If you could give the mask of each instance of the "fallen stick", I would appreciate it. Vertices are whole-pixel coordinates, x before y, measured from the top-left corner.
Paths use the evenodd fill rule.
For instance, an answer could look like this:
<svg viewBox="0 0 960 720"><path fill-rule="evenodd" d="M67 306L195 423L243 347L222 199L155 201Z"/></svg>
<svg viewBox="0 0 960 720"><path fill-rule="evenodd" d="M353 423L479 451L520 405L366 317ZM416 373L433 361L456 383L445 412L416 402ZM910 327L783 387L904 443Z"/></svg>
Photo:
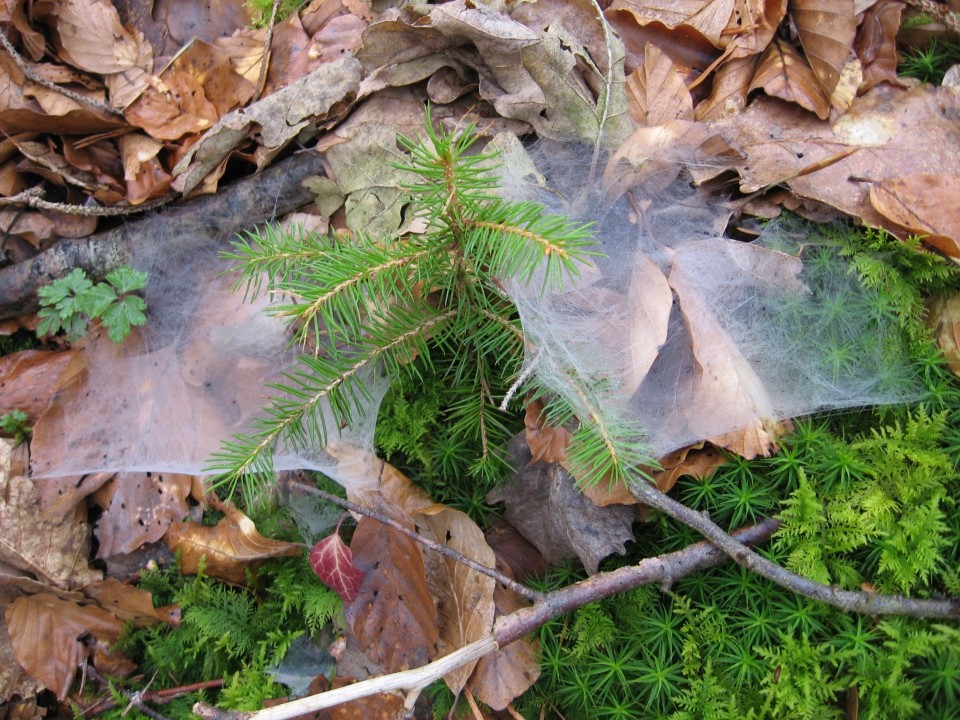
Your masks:
<svg viewBox="0 0 960 720"><path fill-rule="evenodd" d="M0 320L34 312L38 307L36 294L39 288L67 274L75 268L82 268L93 280L100 280L110 271L129 262L139 248L162 244L164 252L179 253L217 241L226 241L239 231L265 223L309 203L314 195L301 184L305 178L323 174L323 157L315 152L302 152L262 172L239 181L212 195L122 224L113 229L81 239L63 239L51 248L31 259L0 270Z"/></svg>

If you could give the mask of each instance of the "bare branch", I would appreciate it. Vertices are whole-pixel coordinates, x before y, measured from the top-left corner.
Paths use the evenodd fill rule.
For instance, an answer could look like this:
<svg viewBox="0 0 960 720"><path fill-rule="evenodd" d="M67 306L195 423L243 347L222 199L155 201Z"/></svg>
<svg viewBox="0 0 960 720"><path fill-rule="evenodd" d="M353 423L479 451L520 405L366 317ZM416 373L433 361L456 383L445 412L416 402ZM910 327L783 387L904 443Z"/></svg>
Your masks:
<svg viewBox="0 0 960 720"><path fill-rule="evenodd" d="M739 564L783 587L804 596L824 602L845 611L873 615L889 614L916 617L946 617L960 619L960 600L951 598L940 600L911 598L897 595L884 595L863 591L850 591L823 584L797 574L765 558L748 548L717 525L706 515L693 510L674 500L645 481L631 486L632 493L640 500L697 531Z"/></svg>
<svg viewBox="0 0 960 720"><path fill-rule="evenodd" d="M326 492L308 483L289 481L291 485L304 492L321 498L344 509L373 519L394 529L427 548L492 578L522 596L535 602L544 598L543 594L517 582L494 568L490 568L467 557L447 546L425 537L413 531L389 517Z"/></svg>
<svg viewBox="0 0 960 720"><path fill-rule="evenodd" d="M420 668L369 679L354 684L251 713L221 710L201 703L194 705L193 712L206 720L285 720L343 703L386 692L405 691L415 697L418 691L447 674L507 645L539 628L551 619L591 602L647 584L670 582L691 573L723 562L725 555L708 542L700 542L676 552L644 560L635 565L596 575L580 583L547 594L536 604L500 618L496 623L492 633ZM735 532L736 542L753 544L766 541L778 525L777 521L769 519L761 523Z"/></svg>
<svg viewBox="0 0 960 720"><path fill-rule="evenodd" d="M107 207L70 204L51 202L43 199L44 190L39 186L35 186L10 197L0 198L0 206L13 205L25 205L34 209L50 211L68 215L92 217L113 217L137 214L158 208L176 199L178 195L172 194L137 205L111 206Z"/></svg>

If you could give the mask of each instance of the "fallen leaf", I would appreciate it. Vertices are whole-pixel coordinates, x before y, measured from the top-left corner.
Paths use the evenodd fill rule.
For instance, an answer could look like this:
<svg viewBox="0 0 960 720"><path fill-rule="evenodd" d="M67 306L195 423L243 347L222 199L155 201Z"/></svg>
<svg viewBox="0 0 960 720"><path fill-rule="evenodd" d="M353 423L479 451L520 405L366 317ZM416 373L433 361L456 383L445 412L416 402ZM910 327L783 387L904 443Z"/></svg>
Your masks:
<svg viewBox="0 0 960 720"><path fill-rule="evenodd" d="M787 0L737 0L729 23L724 32L727 43L725 52L726 62L753 57L763 52L774 38L787 12Z"/></svg>
<svg viewBox="0 0 960 720"><path fill-rule="evenodd" d="M670 29L689 28L696 30L706 38L716 47L722 47L722 35L728 24L735 6L734 0L615 0L610 7L611 11L624 10L632 14L641 25L659 23Z"/></svg>
<svg viewBox="0 0 960 720"><path fill-rule="evenodd" d="M468 689L483 703L498 711L502 711L515 699L531 688L541 674L539 659L539 645L531 635L517 640L494 652L486 655L479 660L467 684ZM528 605L516 593L498 583L493 593L498 618L510 614Z"/></svg>
<svg viewBox="0 0 960 720"><path fill-rule="evenodd" d="M448 557L425 549L424 558L428 586L436 602L439 631L438 654L445 655L484 637L492 631L494 616L494 579ZM486 543L482 530L463 512L445 506L434 506L414 516L414 521L419 533L489 568L496 566L494 552ZM469 663L445 675L444 680L455 695L460 693L474 669L476 663Z"/></svg>
<svg viewBox="0 0 960 720"><path fill-rule="evenodd" d="M132 552L145 543L157 542L162 538L173 523L181 521L190 510L186 499L190 494L193 478L187 475L142 472L138 473L119 473L107 484L94 492L94 498L104 511L97 523L97 535L99 543L97 557L101 559Z"/></svg>
<svg viewBox="0 0 960 720"><path fill-rule="evenodd" d="M655 45L650 43L646 48L643 66L632 72L626 79L628 106L631 116L638 125L645 126L661 125L677 119L693 120L693 102L682 76L673 60Z"/></svg>
<svg viewBox="0 0 960 720"><path fill-rule="evenodd" d="M665 493L669 492L680 477L688 476L698 480L710 475L726 462L723 454L710 445L702 442L694 445L681 448L660 459L659 463L662 469L651 474L659 490Z"/></svg>
<svg viewBox="0 0 960 720"><path fill-rule="evenodd" d="M960 258L960 208L955 201L960 190L960 175L940 174L912 174L895 178L890 178L870 185L870 201L874 208L889 221L909 233L923 236L924 243L953 258Z"/></svg>
<svg viewBox="0 0 960 720"><path fill-rule="evenodd" d="M740 114L747 106L750 85L754 76L758 58L754 56L729 59L719 67L713 76L711 94L696 105L695 112L695 119L702 122L716 120Z"/></svg>
<svg viewBox="0 0 960 720"><path fill-rule="evenodd" d="M427 585L425 565L419 545L405 535L374 520L364 517L358 522L351 545L355 563L365 575L358 597L344 609L346 618L357 637L372 659L389 672L419 667L436 657L439 633L434 602Z"/></svg>
<svg viewBox="0 0 960 720"><path fill-rule="evenodd" d="M828 118L830 106L816 77L805 60L793 47L779 39L775 39L761 58L749 90L763 89L767 94L798 105L816 114L820 119Z"/></svg>
<svg viewBox="0 0 960 720"><path fill-rule="evenodd" d="M89 657L91 650L79 639L88 634L110 644L116 642L124 628L124 623L108 611L93 605L85 605L63 600L51 594L37 594L17 598L6 609L5 616L17 661L26 671L56 693L59 700L63 701L67 696L78 668Z"/></svg>
<svg viewBox="0 0 960 720"><path fill-rule="evenodd" d="M896 36L901 24L901 14L906 5L898 0L879 0L865 13L855 40L854 48L862 66L863 77L859 92L864 93L880 83L901 84L897 74L897 57Z"/></svg>
<svg viewBox="0 0 960 720"><path fill-rule="evenodd" d="M76 351L55 352L51 351L27 350L0 357L0 415L18 409L24 411L34 420L46 410L60 385L64 373L73 358L77 355Z"/></svg>
<svg viewBox="0 0 960 720"><path fill-rule="evenodd" d="M43 683L29 675L16 660L12 642L8 631L6 622L0 622L0 700L11 713L7 717L17 720L17 697L22 698L21 704L25 706L30 704L30 698L35 703L36 694L44 689ZM5 612L13 598L13 593L8 592L9 587L0 592L0 611ZM25 720L41 720L38 716L29 713L25 715ZM0 581L6 579L0 574Z"/></svg>
<svg viewBox="0 0 960 720"><path fill-rule="evenodd" d="M170 34L180 43L184 44L195 38L205 42L209 42L250 26L253 14L252 6L243 0L161 0L156 4L167 7L155 9L155 12L166 16L166 24Z"/></svg>
<svg viewBox="0 0 960 720"><path fill-rule="evenodd" d="M323 583L335 591L346 604L352 602L359 592L364 576L362 571L353 563L351 549L345 545L339 534L339 524L334 532L314 545L309 556L310 563L314 572Z"/></svg>
<svg viewBox="0 0 960 720"><path fill-rule="evenodd" d="M498 519L485 533L485 540L494 552L497 562L498 569L506 568L509 572L510 576L522 582L543 577L548 569L548 564L542 554L518 532L516 528L502 518Z"/></svg>
<svg viewBox="0 0 960 720"><path fill-rule="evenodd" d="M548 463L563 463L566 458L565 451L572 434L562 426L551 426L547 424L543 414L544 404L542 400L535 400L527 404L524 415L525 433L525 440L530 450L532 457L531 463L542 461Z"/></svg>
<svg viewBox="0 0 960 720"><path fill-rule="evenodd" d="M306 127L316 124L322 124L340 116L355 99L360 80L360 65L352 56L324 64L308 76L243 109L232 112L222 118L187 152L174 169L174 188L185 194L190 192L202 182L205 176L227 158L232 151L254 131L259 130L262 144L269 151L257 158L261 168L271 160Z"/></svg>
<svg viewBox="0 0 960 720"><path fill-rule="evenodd" d="M206 575L237 585L246 584L248 572L254 572L261 562L270 558L297 556L303 551L299 544L272 540L262 536L251 519L233 506L226 506L226 516L213 527L203 526L197 523L174 523L164 537L164 541L173 553L179 551L181 571L185 574L196 574L202 566Z"/></svg>
<svg viewBox="0 0 960 720"><path fill-rule="evenodd" d="M100 582L83 588L83 594L96 602L102 608L110 612L121 621L131 623L137 627L145 627L161 622L173 625L179 624L180 615L178 606L154 607L152 595L149 591L121 582L114 578L107 578Z"/></svg>
<svg viewBox="0 0 960 720"><path fill-rule="evenodd" d="M795 24L798 36L806 58L821 87L824 97L831 98L853 47L857 24L853 0L790 0L788 11Z"/></svg>
<svg viewBox="0 0 960 720"><path fill-rule="evenodd" d="M928 316L928 323L933 329L936 340L942 351L950 369L956 375L960 375L960 295L954 295L948 298L938 299L933 303Z"/></svg>
<svg viewBox="0 0 960 720"><path fill-rule="evenodd" d="M142 35L138 39L122 25L116 9L107 0L64 0L56 4L55 13L56 21L55 26L59 52L65 60L76 67L90 72L102 74L124 72L136 66L141 57L139 42L146 42Z"/></svg>
<svg viewBox="0 0 960 720"><path fill-rule="evenodd" d="M55 520L44 519L41 514L39 493L31 480L27 477L26 446L14 451L12 440L0 439L0 560L32 574L38 579L58 588L76 588L101 579L103 575L87 566L87 559L90 555L90 529L86 521L85 507L81 512L69 512Z"/></svg>
<svg viewBox="0 0 960 720"><path fill-rule="evenodd" d="M528 540L536 547L551 564L559 564L572 557L579 557L589 574L595 574L602 559L613 553L625 553L625 543L632 539L633 509L622 505L599 508L581 493L570 474L558 464L530 463L532 456L521 436L516 436L508 446L508 456L514 470L502 485L487 494L488 502L505 502L505 517Z"/></svg>

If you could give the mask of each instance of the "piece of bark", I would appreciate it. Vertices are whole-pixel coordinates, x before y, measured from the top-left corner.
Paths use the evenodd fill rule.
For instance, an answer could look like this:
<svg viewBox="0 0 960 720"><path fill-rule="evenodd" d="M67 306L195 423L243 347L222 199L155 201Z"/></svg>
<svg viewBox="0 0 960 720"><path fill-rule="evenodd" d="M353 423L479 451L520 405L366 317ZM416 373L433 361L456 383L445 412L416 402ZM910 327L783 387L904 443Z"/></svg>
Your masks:
<svg viewBox="0 0 960 720"><path fill-rule="evenodd" d="M314 152L302 152L258 174L243 179L211 196L203 197L186 204L138 219L84 239L64 239L48 250L31 259L0 270L0 320L34 312L38 307L36 294L38 289L78 267L84 269L93 280L101 280L110 271L128 262L138 248L160 244L171 254L187 251L215 240L226 242L236 233L274 219L309 203L314 195L300 184L306 178L323 174L323 156Z"/></svg>

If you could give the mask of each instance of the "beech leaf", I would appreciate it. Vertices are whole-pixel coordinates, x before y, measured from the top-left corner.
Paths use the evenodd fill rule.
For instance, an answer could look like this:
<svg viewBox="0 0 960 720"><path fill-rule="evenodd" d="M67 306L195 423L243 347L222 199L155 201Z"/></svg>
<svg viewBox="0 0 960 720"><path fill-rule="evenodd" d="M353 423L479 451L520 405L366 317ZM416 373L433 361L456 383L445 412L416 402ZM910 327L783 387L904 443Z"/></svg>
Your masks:
<svg viewBox="0 0 960 720"><path fill-rule="evenodd" d="M339 534L339 524L337 530L314 545L309 556L312 569L319 579L338 594L345 603L351 603L359 592L364 576L363 572L354 564L351 549L345 545Z"/></svg>
<svg viewBox="0 0 960 720"><path fill-rule="evenodd" d="M770 45L762 57L750 87L750 91L762 88L767 94L796 104L814 113L821 119L826 119L829 114L829 103L816 77L804 58L792 46L776 38Z"/></svg>
<svg viewBox="0 0 960 720"><path fill-rule="evenodd" d="M345 609L346 619L363 647L368 648L368 655L389 673L425 665L437 655L439 632L434 602L427 585L425 565L419 544L392 528L364 516L359 520L351 545L354 562L365 575L358 595Z"/></svg>
<svg viewBox="0 0 960 720"><path fill-rule="evenodd" d="M870 201L874 208L883 216L910 233L922 235L925 243L953 258L960 258L960 209L956 201L960 187L960 175L919 173L896 178L890 178L870 186Z"/></svg>
<svg viewBox="0 0 960 720"><path fill-rule="evenodd" d="M826 98L830 98L839 81L844 66L852 48L857 24L855 15L854 0L790 0L789 13L795 24L799 38L808 62L821 87Z"/></svg>

